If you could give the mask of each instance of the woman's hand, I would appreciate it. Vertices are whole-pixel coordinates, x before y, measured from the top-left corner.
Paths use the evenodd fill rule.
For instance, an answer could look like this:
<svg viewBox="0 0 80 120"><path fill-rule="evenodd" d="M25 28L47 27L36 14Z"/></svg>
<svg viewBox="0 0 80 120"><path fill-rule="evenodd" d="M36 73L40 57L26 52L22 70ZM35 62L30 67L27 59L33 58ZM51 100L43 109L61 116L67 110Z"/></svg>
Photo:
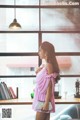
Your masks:
<svg viewBox="0 0 80 120"><path fill-rule="evenodd" d="M36 72L35 70L36 74L40 71L41 71L42 67L40 67L36 68Z"/></svg>
<svg viewBox="0 0 80 120"><path fill-rule="evenodd" d="M44 111L48 111L49 109L49 101L48 103L44 103L44 104L41 110Z"/></svg>
<svg viewBox="0 0 80 120"><path fill-rule="evenodd" d="M40 71L41 71L42 68L46 66L43 64L41 66L36 68L35 72L36 74Z"/></svg>

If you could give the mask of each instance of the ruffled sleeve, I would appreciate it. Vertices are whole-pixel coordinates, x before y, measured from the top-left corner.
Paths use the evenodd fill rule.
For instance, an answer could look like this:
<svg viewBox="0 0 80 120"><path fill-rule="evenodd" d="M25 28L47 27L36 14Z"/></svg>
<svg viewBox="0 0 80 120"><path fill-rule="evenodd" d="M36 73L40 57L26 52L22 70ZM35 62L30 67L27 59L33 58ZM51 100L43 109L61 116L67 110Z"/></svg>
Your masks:
<svg viewBox="0 0 80 120"><path fill-rule="evenodd" d="M47 73L44 78L44 80L43 78L40 82L39 80L38 88L41 93L45 93L46 92L50 81L52 82L52 91L54 89L55 81L56 76L57 78L57 73L53 73L48 75Z"/></svg>

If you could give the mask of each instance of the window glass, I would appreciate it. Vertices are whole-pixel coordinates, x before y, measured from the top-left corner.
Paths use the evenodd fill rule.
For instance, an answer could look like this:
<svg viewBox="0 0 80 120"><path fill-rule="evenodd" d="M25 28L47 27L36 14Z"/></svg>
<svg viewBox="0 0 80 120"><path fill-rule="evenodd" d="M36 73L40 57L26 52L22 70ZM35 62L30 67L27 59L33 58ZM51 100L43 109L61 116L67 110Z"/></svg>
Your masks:
<svg viewBox="0 0 80 120"><path fill-rule="evenodd" d="M80 62L80 56L57 56L57 60L59 65L61 74L63 75L68 74L68 75L72 74L72 75L76 74L77 75L78 74L79 76L80 72L79 62L80 64L79 60Z"/></svg>
<svg viewBox="0 0 80 120"><path fill-rule="evenodd" d="M6 34L8 33L4 34L0 34L0 52L38 52L38 34L34 34L28 33L30 34L27 33L23 33L19 34L21 33L17 34L19 33L13 34L15 33L11 34Z"/></svg>
<svg viewBox="0 0 80 120"><path fill-rule="evenodd" d="M16 0L16 5L38 5L39 4L39 0ZM0 4L7 5L14 5L14 0L0 0Z"/></svg>
<svg viewBox="0 0 80 120"><path fill-rule="evenodd" d="M41 30L47 31L45 30L50 31L56 31L54 30L59 31L66 31L70 30L68 31L80 30L80 21L79 23L80 16L80 12L79 8L50 8L46 9L41 9Z"/></svg>
<svg viewBox="0 0 80 120"><path fill-rule="evenodd" d="M10 32L9 26L13 21L15 17L15 9L16 11L16 18L22 27L19 31L24 33L0 33L0 53L5 53L5 55L9 52L15 54L15 56L0 56L0 82L4 82L6 83L8 87L12 87L15 93L16 94L17 94L16 89L18 87L19 98L26 98L31 99L31 93L34 93L34 89L36 84L36 78L33 76L36 76L35 71L36 67L38 66L39 60L38 56L34 56L34 52L38 52L38 47L39 43L38 38L38 34L41 35L41 33L39 30L40 27L42 32L49 31L49 33L42 33L42 41L48 41L54 44L56 53L57 52L80 52L80 34L78 33L65 33L67 31L80 31L80 8L54 8L56 7L50 8L40 8L40 12L39 10L39 6L36 6L37 8L34 6L39 4L39 0L16 0L16 5L26 5L26 6L26 8L15 8L0 8L0 28L1 32ZM59 65L60 71L60 75L79 75L80 73L80 61L80 56L79 56L73 55L75 56L56 56ZM74 97L76 93L76 81L80 79L79 77L61 77L60 81L55 85L55 90L59 90L59 95L63 98L74 98ZM62 3L62 0L40 0L41 4L41 6L44 5L44 6L49 5L58 5L59 3L62 5L69 4L79 5L79 0L77 0L74 2L71 0L68 1L68 4L63 0L64 3ZM14 5L14 0L0 0L0 5ZM14 53L22 53L20 52L24 53L22 54L31 52L33 54L29 54L32 56L16 56L16 54ZM63 33L50 33L50 31L62 31ZM34 5L32 9L31 6L27 6L28 5ZM30 119L31 115L27 117ZM51 119L53 119L53 117L51 114ZM26 33L28 32L33 32L31 33ZM17 29L14 30L17 32ZM59 113L62 110L60 109ZM9 77L8 79L8 75L10 75ZM32 117L31 120L33 119ZM41 15L40 14L41 11ZM41 16L41 20L40 19Z"/></svg>
<svg viewBox="0 0 80 120"><path fill-rule="evenodd" d="M55 5L75 5L73 6L78 5L79 5L79 0L41 0L41 5L46 5L44 6L48 5L52 5L50 6Z"/></svg>
<svg viewBox="0 0 80 120"><path fill-rule="evenodd" d="M79 68L80 60L80 56L56 56L56 60L57 59L60 70L60 74L63 75L79 75L80 73L80 66ZM43 63L44 64L45 64L44 60Z"/></svg>
<svg viewBox="0 0 80 120"><path fill-rule="evenodd" d="M17 86L18 88L18 98L27 98L28 100L31 99L31 93L34 93L34 88L36 84L35 81L35 77L29 78L31 77L25 78L27 77L21 77L23 78L17 77L19 78L0 78L0 82L5 82L8 88L12 87L12 88L16 96L17 94Z"/></svg>
<svg viewBox="0 0 80 120"><path fill-rule="evenodd" d="M7 57L8 56L4 57L0 57L0 75L15 75L13 76L20 75L35 75L35 69L38 65L38 58L36 55L35 57L33 56L30 57L26 56L21 56L15 57L17 56L13 57L15 56L9 57L11 56ZM34 67L34 68L32 71L31 68Z"/></svg>
<svg viewBox="0 0 80 120"><path fill-rule="evenodd" d="M19 78L15 77L17 78L0 78L0 82L5 82L7 86L8 87L12 87L14 91L15 94L17 94L16 89L18 86L18 95L19 93L18 98L27 98L28 100L31 99L31 93L34 93L34 90L36 86L36 78L34 77L29 78L31 77L20 77L22 78L18 77ZM57 90L59 92L59 96L62 96L60 97L64 99L65 98L66 98L70 100L70 99L74 98L74 95L76 95L76 84L77 80L78 80L80 84L80 78L78 77L61 77L61 78L58 83L55 84L55 91ZM80 85L79 86L80 88Z"/></svg>
<svg viewBox="0 0 80 120"><path fill-rule="evenodd" d="M14 9L15 11L16 9L16 17L17 21L21 26L22 28L19 30L29 30L27 31L31 30L35 30L33 31L38 30L39 30L39 9L37 8L38 9L34 8L35 9L31 8L33 9L25 8L27 9L23 8L24 9L16 8L10 8L12 9L8 8L3 8L5 9L1 8L0 9L0 14L1 18L0 27L1 30L13 30L8 28L10 27L9 26L13 21L15 17ZM15 30L16 30L18 29L13 29Z"/></svg>
<svg viewBox="0 0 80 120"><path fill-rule="evenodd" d="M61 77L60 81L58 83L58 88L59 94L61 97L69 100L75 98L76 92L76 83L78 79L79 83L79 88L80 86L80 78L78 77ZM80 90L79 91L80 93Z"/></svg>
<svg viewBox="0 0 80 120"><path fill-rule="evenodd" d="M76 33L75 34L73 33L66 33L68 34L62 33L55 33L51 34L53 33L50 33L46 34L42 34L42 40L45 41L45 40L51 42L55 47L55 51L58 52L80 52L80 34Z"/></svg>

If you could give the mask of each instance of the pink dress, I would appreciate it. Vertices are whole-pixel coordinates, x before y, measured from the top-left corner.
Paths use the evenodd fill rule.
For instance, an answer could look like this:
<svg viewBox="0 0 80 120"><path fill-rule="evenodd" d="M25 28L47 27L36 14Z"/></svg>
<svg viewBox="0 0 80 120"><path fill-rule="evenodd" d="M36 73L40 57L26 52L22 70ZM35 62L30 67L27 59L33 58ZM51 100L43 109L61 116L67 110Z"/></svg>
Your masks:
<svg viewBox="0 0 80 120"><path fill-rule="evenodd" d="M52 110L47 112L55 112L55 104L54 97L54 93L55 79L57 75L57 73L53 73L48 75L47 70L48 69L44 68L37 74L36 79L36 86L35 91L34 98L33 102L32 107L35 111L37 111L41 112L41 110L37 110L35 109L35 105L38 100L41 101L45 101L46 94L48 85L51 80L52 84L52 97L51 98Z"/></svg>

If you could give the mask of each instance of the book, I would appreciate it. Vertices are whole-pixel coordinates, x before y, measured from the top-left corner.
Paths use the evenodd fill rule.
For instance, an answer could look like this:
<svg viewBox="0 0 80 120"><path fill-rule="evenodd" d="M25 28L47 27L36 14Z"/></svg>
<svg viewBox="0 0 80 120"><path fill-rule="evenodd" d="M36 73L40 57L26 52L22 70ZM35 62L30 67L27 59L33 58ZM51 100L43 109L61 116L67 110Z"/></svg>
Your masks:
<svg viewBox="0 0 80 120"><path fill-rule="evenodd" d="M11 96L10 96L8 88L5 82L1 82L3 88L6 98L7 99L11 99Z"/></svg>
<svg viewBox="0 0 80 120"><path fill-rule="evenodd" d="M1 97L3 100L7 98L6 97L4 89L2 84L0 82L0 91Z"/></svg>
<svg viewBox="0 0 80 120"><path fill-rule="evenodd" d="M0 100L5 100L17 98L17 97L14 92L12 87L7 87L6 83L5 82L1 82L0 85Z"/></svg>
<svg viewBox="0 0 80 120"><path fill-rule="evenodd" d="M8 88L11 94L13 99L17 98L17 96L16 96L12 87L10 87Z"/></svg>

